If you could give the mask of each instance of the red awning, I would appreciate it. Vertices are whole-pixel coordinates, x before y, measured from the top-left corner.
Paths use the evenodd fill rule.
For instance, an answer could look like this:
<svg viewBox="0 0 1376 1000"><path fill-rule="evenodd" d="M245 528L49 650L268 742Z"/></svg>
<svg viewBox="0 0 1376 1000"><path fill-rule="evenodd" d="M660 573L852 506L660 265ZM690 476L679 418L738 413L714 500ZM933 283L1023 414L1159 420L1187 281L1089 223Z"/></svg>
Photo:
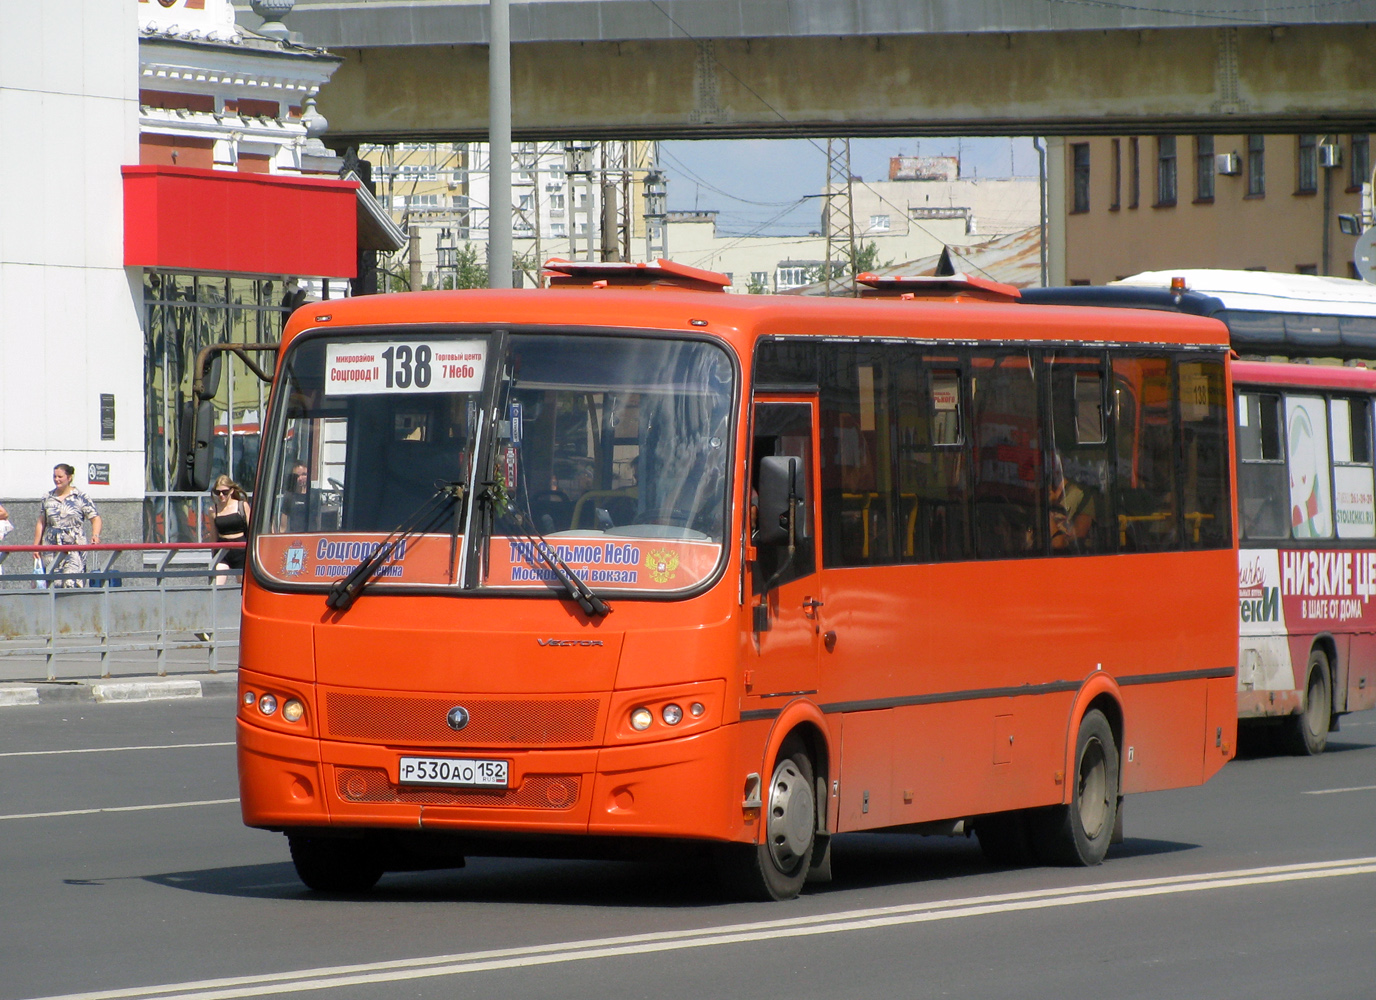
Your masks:
<svg viewBox="0 0 1376 1000"><path fill-rule="evenodd" d="M152 165L122 166L124 181L125 265L165 269L343 278L357 276L357 182Z"/></svg>

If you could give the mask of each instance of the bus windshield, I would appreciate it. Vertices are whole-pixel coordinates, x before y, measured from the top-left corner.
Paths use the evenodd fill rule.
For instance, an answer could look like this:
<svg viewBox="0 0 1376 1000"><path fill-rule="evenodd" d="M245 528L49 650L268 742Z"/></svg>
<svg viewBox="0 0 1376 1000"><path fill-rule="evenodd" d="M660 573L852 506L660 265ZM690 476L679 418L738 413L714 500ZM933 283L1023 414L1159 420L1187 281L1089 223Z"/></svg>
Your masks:
<svg viewBox="0 0 1376 1000"><path fill-rule="evenodd" d="M277 433L260 479L260 502L266 502L256 545L260 573L286 584L328 584L345 575L402 524L419 520L377 575L377 583L547 592L561 590L556 574L539 553L535 538L542 535L585 584L604 591L684 592L711 577L723 554L734 369L725 350L709 342L653 336L409 331L306 338L293 345L281 368Z"/></svg>

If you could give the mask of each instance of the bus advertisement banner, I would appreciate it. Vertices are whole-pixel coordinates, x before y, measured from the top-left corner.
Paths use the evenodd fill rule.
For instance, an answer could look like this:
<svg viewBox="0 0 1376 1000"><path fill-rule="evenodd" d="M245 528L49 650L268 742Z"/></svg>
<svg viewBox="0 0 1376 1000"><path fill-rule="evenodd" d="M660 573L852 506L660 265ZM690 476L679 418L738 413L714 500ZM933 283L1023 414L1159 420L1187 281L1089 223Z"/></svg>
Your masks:
<svg viewBox="0 0 1376 1000"><path fill-rule="evenodd" d="M675 592L691 589L712 575L721 553L720 544L693 540L653 538L608 538L603 537L551 538L548 544L580 579L592 588L629 589L657 592ZM254 541L261 571L284 583L330 583L349 574L363 560L369 558L388 538L380 532L320 535L262 535ZM450 584L451 555L456 541L449 535L423 534L402 538L375 577L375 584ZM558 576L536 549L538 542L527 538L493 537L485 586L496 588L543 589L558 585Z"/></svg>
<svg viewBox="0 0 1376 1000"><path fill-rule="evenodd" d="M1239 555L1239 608L1240 628L1242 636L1282 636L1291 633L1376 630L1376 551L1341 549L1285 549L1281 550L1240 550Z"/></svg>
<svg viewBox="0 0 1376 1000"><path fill-rule="evenodd" d="M384 533L351 533L323 535L262 535L255 539L258 564L263 572L285 583L331 583L347 575L363 561L373 555L388 539ZM449 534L424 534L406 537L397 541L395 547L375 576L375 583L445 584L450 582L452 538Z"/></svg>
<svg viewBox="0 0 1376 1000"><path fill-rule="evenodd" d="M598 587L663 592L682 591L696 586L711 575L721 554L721 545L713 542L658 538L565 537L550 538L549 544L577 576L594 589ZM504 588L547 587L558 582L554 572L536 550L537 542L530 539L493 538L487 581L488 586Z"/></svg>

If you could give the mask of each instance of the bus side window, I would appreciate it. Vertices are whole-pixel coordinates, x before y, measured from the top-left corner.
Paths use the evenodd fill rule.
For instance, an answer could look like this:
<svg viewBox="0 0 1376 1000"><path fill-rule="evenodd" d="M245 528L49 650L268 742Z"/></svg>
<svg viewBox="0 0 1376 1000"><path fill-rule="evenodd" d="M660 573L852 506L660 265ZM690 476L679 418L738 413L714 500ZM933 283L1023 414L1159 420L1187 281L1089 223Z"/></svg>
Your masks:
<svg viewBox="0 0 1376 1000"><path fill-rule="evenodd" d="M1179 529L1176 516L1172 381L1170 361L1163 357L1115 357L1112 362L1116 391L1116 447L1118 465L1115 488L1120 550L1128 552L1174 550L1178 545Z"/></svg>
<svg viewBox="0 0 1376 1000"><path fill-rule="evenodd" d="M897 409L895 448L898 468L901 561L918 563L961 560L969 557L966 531L968 494L962 417L963 399L960 371L955 357L924 355L916 348L895 348L894 362Z"/></svg>
<svg viewBox="0 0 1376 1000"><path fill-rule="evenodd" d="M1184 548L1216 548L1230 546L1232 538L1231 526L1227 431L1228 409L1225 397L1224 367L1221 360L1181 360L1178 365L1181 458L1184 463L1179 475L1182 483Z"/></svg>
<svg viewBox="0 0 1376 1000"><path fill-rule="evenodd" d="M1370 443L1370 412L1367 398L1330 400L1335 517L1338 536L1344 538L1376 538L1376 510L1373 506L1374 487Z"/></svg>
<svg viewBox="0 0 1376 1000"><path fill-rule="evenodd" d="M1083 355L1049 357L1052 412L1049 433L1050 462L1048 488L1050 541L1052 554L1097 553L1113 551L1112 524L1108 507L1111 467L1105 410L1102 359Z"/></svg>
<svg viewBox="0 0 1376 1000"><path fill-rule="evenodd" d="M1042 424L1033 352L1021 350L999 355L976 354L972 357L969 382L971 403L970 435L973 452L972 521L977 559L1001 559L1043 554L1047 534L1048 518L1043 469Z"/></svg>
<svg viewBox="0 0 1376 1000"><path fill-rule="evenodd" d="M1285 399L1287 457L1291 535L1295 538L1329 538L1333 536L1327 408L1323 397L1287 395Z"/></svg>
<svg viewBox="0 0 1376 1000"><path fill-rule="evenodd" d="M1288 537L1289 531L1286 473L1281 435L1280 400L1279 395L1244 392L1237 396L1237 424L1239 529L1242 537L1249 539L1274 539Z"/></svg>
<svg viewBox="0 0 1376 1000"><path fill-rule="evenodd" d="M892 435L892 409L888 354L873 347L845 344L827 346L821 376L822 470L823 561L826 567L883 564L897 561Z"/></svg>

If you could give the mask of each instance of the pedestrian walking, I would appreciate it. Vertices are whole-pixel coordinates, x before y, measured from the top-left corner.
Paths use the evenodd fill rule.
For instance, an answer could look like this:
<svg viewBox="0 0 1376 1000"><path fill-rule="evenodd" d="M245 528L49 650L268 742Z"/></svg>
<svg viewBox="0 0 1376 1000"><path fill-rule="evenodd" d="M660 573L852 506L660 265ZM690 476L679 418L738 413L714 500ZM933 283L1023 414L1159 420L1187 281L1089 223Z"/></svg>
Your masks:
<svg viewBox="0 0 1376 1000"><path fill-rule="evenodd" d="M101 518L90 498L73 485L74 467L64 463L53 468L54 489L43 497L35 529L34 544L74 546L87 544L86 521L91 521L90 543L99 545L102 526ZM85 581L72 575L85 573L85 554L78 551L47 553L44 561L44 572L68 577L52 585L69 588L85 586Z"/></svg>
<svg viewBox="0 0 1376 1000"><path fill-rule="evenodd" d="M6 537L14 528L14 524L10 519L7 510L0 504L0 541L3 541ZM0 560L0 574L4 573L4 563Z"/></svg>

